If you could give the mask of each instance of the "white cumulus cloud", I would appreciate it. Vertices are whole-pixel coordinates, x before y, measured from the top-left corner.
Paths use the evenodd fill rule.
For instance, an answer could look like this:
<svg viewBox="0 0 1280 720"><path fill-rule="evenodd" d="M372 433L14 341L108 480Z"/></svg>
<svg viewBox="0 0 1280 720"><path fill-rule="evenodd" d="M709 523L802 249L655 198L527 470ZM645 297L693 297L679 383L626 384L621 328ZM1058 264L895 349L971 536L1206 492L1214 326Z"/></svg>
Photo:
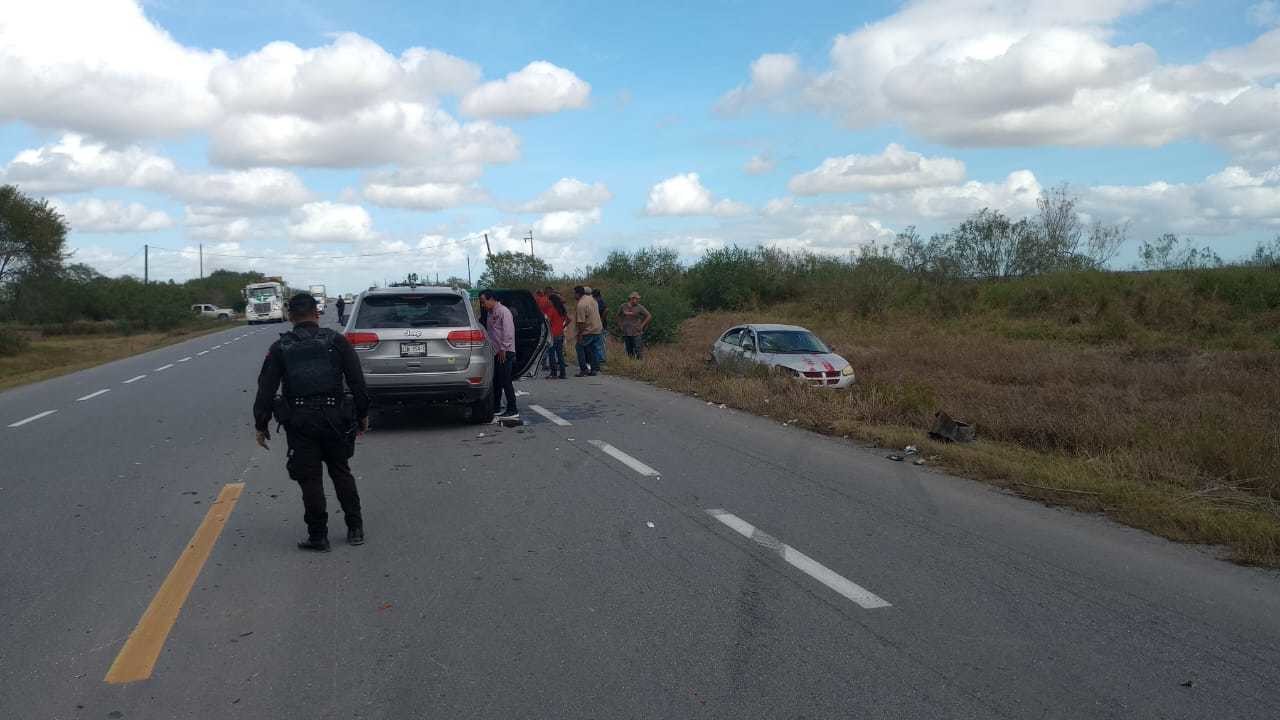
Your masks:
<svg viewBox="0 0 1280 720"><path fill-rule="evenodd" d="M763 175L771 172L776 168L776 163L768 153L752 156L744 166L744 172L750 175Z"/></svg>
<svg viewBox="0 0 1280 720"><path fill-rule="evenodd" d="M223 53L185 47L146 17L140 5L132 0L42 0L38 2L6 2L0 16L0 121L16 120L47 128L76 130L104 137L131 138L173 134L206 128L222 111L208 84L209 73L227 60Z"/></svg>
<svg viewBox="0 0 1280 720"><path fill-rule="evenodd" d="M363 188L363 196L378 206L404 208L428 211L435 211L484 202L490 198L482 188L474 184L428 182L409 185L401 185L389 183L371 182Z"/></svg>
<svg viewBox="0 0 1280 720"><path fill-rule="evenodd" d="M728 216L741 215L750 211L749 207L744 204L726 199L717 200L709 190L702 184L698 173L685 173L668 178L654 185L650 190L645 213L652 216L682 216L705 215Z"/></svg>
<svg viewBox="0 0 1280 720"><path fill-rule="evenodd" d="M751 63L749 81L724 95L717 104L717 109L724 113L738 113L754 105L775 103L784 98L797 87L802 77L798 59L795 55L774 53L762 55Z"/></svg>
<svg viewBox="0 0 1280 720"><path fill-rule="evenodd" d="M55 200L51 203L63 216L72 232L95 233L145 232L169 228L174 224L172 220L164 211L151 210L138 203L125 203L117 201L106 201L96 198L87 198L71 203Z"/></svg>
<svg viewBox="0 0 1280 720"><path fill-rule="evenodd" d="M359 243L371 241L377 238L370 215L364 208L358 205L321 201L304 204L292 213L288 230L290 240L306 243Z"/></svg>
<svg viewBox="0 0 1280 720"><path fill-rule="evenodd" d="M570 239L579 237L586 228L600 222L603 212L597 207L589 210L577 211L557 211L548 213L534 223L535 239Z"/></svg>
<svg viewBox="0 0 1280 720"><path fill-rule="evenodd" d="M545 61L530 62L521 70L508 74L505 79L486 82L463 96L460 107L463 113L473 116L499 116L524 117L587 107L591 86L571 71Z"/></svg>
<svg viewBox="0 0 1280 720"><path fill-rule="evenodd" d="M875 155L851 155L826 159L818 168L795 176L789 182L789 190L797 195L873 191L880 192L952 184L962 181L965 175L965 163L951 158L927 158L921 154L909 151L897 144L889 144L882 153Z"/></svg>
<svg viewBox="0 0 1280 720"><path fill-rule="evenodd" d="M82 191L102 187L122 187L142 189L161 189L172 183L179 173L171 160L151 153L136 145L118 149L90 140L79 134L64 134L56 143L19 152L0 173L0 181L19 185L28 192L49 193Z"/></svg>
<svg viewBox="0 0 1280 720"><path fill-rule="evenodd" d="M561 178L535 199L518 207L521 212L537 212L544 213L560 211L583 211L597 208L611 201L613 196L605 184L601 183L588 184L575 178Z"/></svg>
<svg viewBox="0 0 1280 720"><path fill-rule="evenodd" d="M722 97L721 108L767 107L779 110L811 110L830 115L852 129L899 123L923 138L956 146L1119 145L1159 146L1193 136L1222 145L1241 163L1254 168L1267 167L1278 153L1252 154L1276 145L1280 136L1263 130L1244 134L1232 131L1220 115L1251 126L1274 125L1274 107L1259 101L1239 102L1240 95L1274 92L1273 81L1280 72L1280 30L1271 30L1249 44L1212 53L1203 63L1183 66L1162 65L1155 50L1142 42L1116 43L1118 23L1155 5L1160 0L1092 0L1080 3L1033 0L982 3L974 0L913 0L892 15L834 38L826 69L808 73L775 55L763 55L750 67L751 81ZM1268 17L1269 3L1257 3L1252 14L1256 21Z"/></svg>

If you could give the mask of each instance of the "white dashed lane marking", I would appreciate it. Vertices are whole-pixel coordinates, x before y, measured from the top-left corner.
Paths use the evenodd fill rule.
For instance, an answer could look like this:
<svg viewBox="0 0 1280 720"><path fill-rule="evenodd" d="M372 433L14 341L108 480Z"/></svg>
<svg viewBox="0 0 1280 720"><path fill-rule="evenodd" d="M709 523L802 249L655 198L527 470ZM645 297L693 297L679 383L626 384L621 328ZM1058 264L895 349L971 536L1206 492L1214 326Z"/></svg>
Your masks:
<svg viewBox="0 0 1280 720"><path fill-rule="evenodd" d="M557 425L566 427L571 425L571 423L539 405L530 405L530 409Z"/></svg>
<svg viewBox="0 0 1280 720"><path fill-rule="evenodd" d="M57 412L57 410L48 410L16 422L10 424L8 427L13 428L19 427L29 423L51 415Z"/></svg>
<svg viewBox="0 0 1280 720"><path fill-rule="evenodd" d="M110 388L106 389L102 389L84 396L77 399L77 402L81 402L97 397L106 393L110 392Z"/></svg>
<svg viewBox="0 0 1280 720"><path fill-rule="evenodd" d="M621 462L628 467L639 474L650 477L659 477L660 473L656 470L629 455L615 447L605 442L598 440L590 440L589 443L598 448L606 454Z"/></svg>
<svg viewBox="0 0 1280 720"><path fill-rule="evenodd" d="M201 351L197 353L197 356L202 356L208 354L209 351L207 350L205 351Z"/></svg>
<svg viewBox="0 0 1280 720"><path fill-rule="evenodd" d="M187 356L187 357L182 358L177 361L179 363L184 363L189 361L193 358L191 356Z"/></svg>
<svg viewBox="0 0 1280 720"><path fill-rule="evenodd" d="M707 509L707 513L745 537L774 552L791 565L804 572L836 592L850 600L864 609L891 607L890 603L864 588L838 574L794 548L761 531L746 521L722 509Z"/></svg>
<svg viewBox="0 0 1280 720"><path fill-rule="evenodd" d="M142 374L129 379L130 380L123 381L122 385L123 384L130 384L140 380L146 377L146 375Z"/></svg>
<svg viewBox="0 0 1280 720"><path fill-rule="evenodd" d="M172 363L161 366L153 371L158 372L163 371L173 367L175 365Z"/></svg>

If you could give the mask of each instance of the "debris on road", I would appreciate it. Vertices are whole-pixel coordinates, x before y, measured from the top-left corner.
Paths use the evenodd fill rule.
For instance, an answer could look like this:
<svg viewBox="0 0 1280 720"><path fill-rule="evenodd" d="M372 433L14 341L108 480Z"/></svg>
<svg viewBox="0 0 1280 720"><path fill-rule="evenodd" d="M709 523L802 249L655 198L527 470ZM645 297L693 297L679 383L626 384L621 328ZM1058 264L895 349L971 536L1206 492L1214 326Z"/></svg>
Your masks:
<svg viewBox="0 0 1280 720"><path fill-rule="evenodd" d="M486 437L486 433L480 432L482 433L478 433L476 437L478 438L482 438Z"/></svg>
<svg viewBox="0 0 1280 720"><path fill-rule="evenodd" d="M904 456L896 454L887 455L887 459L898 462L904 461Z"/></svg>
<svg viewBox="0 0 1280 720"><path fill-rule="evenodd" d="M922 458L918 458L912 463L917 466L922 466L926 465L926 460Z"/></svg>
<svg viewBox="0 0 1280 720"><path fill-rule="evenodd" d="M946 412L940 411L935 414L935 422L928 434L930 438L947 442L973 442L976 438L976 429L968 423L951 418Z"/></svg>
<svg viewBox="0 0 1280 720"><path fill-rule="evenodd" d="M655 524L651 521L647 521L646 524L648 528L655 528Z"/></svg>
<svg viewBox="0 0 1280 720"><path fill-rule="evenodd" d="M914 455L920 453L917 447L913 445L909 445L904 448L904 455Z"/></svg>

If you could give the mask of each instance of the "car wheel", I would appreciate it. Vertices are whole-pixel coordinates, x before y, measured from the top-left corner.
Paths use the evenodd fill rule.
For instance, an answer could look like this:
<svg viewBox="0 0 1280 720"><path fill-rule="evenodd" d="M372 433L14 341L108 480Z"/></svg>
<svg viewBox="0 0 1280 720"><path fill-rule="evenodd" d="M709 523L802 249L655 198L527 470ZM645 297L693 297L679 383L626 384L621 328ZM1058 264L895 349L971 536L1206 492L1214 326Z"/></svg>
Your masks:
<svg viewBox="0 0 1280 720"><path fill-rule="evenodd" d="M493 421L494 414L492 397L487 396L479 400L472 403L467 407L467 421L473 424L487 424Z"/></svg>
<svg viewBox="0 0 1280 720"><path fill-rule="evenodd" d="M228 320L229 316L226 314L221 314L217 316L219 320Z"/></svg>

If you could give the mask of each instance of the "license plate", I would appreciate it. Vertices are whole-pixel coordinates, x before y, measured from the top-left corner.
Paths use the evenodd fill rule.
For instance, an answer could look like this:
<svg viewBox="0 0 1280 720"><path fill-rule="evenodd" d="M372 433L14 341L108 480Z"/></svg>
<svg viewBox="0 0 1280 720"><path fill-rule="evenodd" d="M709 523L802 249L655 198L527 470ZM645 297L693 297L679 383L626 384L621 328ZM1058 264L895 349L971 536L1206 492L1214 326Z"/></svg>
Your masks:
<svg viewBox="0 0 1280 720"><path fill-rule="evenodd" d="M423 342L402 342L400 345L400 355L403 357L421 357L427 355L427 345Z"/></svg>

